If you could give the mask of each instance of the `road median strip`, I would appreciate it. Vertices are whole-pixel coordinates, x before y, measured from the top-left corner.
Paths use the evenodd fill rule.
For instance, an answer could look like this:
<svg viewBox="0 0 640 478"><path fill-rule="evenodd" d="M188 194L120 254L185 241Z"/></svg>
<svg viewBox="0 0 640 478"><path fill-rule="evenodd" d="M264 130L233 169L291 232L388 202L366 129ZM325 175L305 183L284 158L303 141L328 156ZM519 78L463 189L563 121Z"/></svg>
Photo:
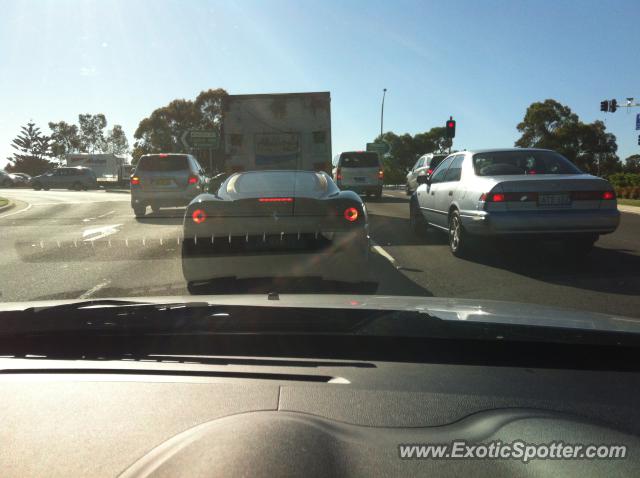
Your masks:
<svg viewBox="0 0 640 478"><path fill-rule="evenodd" d="M15 206L15 203L5 198L0 198L0 213L7 211L11 209Z"/></svg>

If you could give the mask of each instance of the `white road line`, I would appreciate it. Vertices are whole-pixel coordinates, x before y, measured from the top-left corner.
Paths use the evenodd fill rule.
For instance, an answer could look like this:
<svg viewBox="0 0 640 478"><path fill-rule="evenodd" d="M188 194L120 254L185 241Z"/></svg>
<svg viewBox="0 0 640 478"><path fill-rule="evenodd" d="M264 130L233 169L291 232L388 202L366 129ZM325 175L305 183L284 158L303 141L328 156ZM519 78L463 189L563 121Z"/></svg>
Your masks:
<svg viewBox="0 0 640 478"><path fill-rule="evenodd" d="M108 236L119 232L117 228L123 225L121 224L117 224L113 225L107 225L90 229L86 229L82 234L84 242L91 242ZM95 236L93 237L87 237L89 236Z"/></svg>
<svg viewBox="0 0 640 478"><path fill-rule="evenodd" d="M102 218L114 213L115 211L113 210L111 211L110 211L104 214L97 216L97 218Z"/></svg>
<svg viewBox="0 0 640 478"><path fill-rule="evenodd" d="M372 250L388 260L390 263L396 267L398 267L397 262L394 257L389 254L385 249L378 245L375 241L371 240L372 248Z"/></svg>
<svg viewBox="0 0 640 478"><path fill-rule="evenodd" d="M0 216L0 219L14 215L24 212L28 210L32 207L32 204L28 203L27 207L20 210L16 211Z"/></svg>
<svg viewBox="0 0 640 478"><path fill-rule="evenodd" d="M79 296L79 299L86 299L88 298L100 290L109 285L111 281L107 280L105 280L105 281L99 284L98 284L85 292Z"/></svg>

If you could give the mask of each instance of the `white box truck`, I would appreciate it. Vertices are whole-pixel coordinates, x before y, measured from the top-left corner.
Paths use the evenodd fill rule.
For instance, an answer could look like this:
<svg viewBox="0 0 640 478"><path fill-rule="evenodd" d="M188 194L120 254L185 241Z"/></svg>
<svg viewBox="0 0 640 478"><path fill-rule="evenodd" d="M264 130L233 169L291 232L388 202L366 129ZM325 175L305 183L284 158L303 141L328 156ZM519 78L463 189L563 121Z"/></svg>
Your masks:
<svg viewBox="0 0 640 478"><path fill-rule="evenodd" d="M312 92L304 93L230 95L223 100L223 127L225 161L224 170L229 172L271 169L322 170L330 173L331 161L331 133L330 92Z"/></svg>
<svg viewBox="0 0 640 478"><path fill-rule="evenodd" d="M69 154L65 155L67 166L82 166L92 169L96 175L99 182L119 182L128 181L131 169L125 156L110 154L77 153L75 154Z"/></svg>

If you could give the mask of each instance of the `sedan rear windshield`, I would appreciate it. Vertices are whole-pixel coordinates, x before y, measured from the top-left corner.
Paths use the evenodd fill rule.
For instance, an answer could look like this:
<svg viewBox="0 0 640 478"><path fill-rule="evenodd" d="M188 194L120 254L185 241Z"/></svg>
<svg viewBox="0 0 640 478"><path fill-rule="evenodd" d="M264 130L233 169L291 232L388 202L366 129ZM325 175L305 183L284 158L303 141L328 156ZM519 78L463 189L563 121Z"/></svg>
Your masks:
<svg viewBox="0 0 640 478"><path fill-rule="evenodd" d="M580 174L581 172L574 164L559 154L551 151L498 151L494 152L478 153L473 156L473 164L476 175L483 176L517 175L536 174Z"/></svg>
<svg viewBox="0 0 640 478"><path fill-rule="evenodd" d="M176 171L188 169L188 161L186 155L173 155L169 156L153 155L148 156L143 156L140 161L136 170L139 171Z"/></svg>
<svg viewBox="0 0 640 478"><path fill-rule="evenodd" d="M380 165L377 153L365 152L360 153L345 153L341 156L340 163L340 167L351 168L376 168Z"/></svg>

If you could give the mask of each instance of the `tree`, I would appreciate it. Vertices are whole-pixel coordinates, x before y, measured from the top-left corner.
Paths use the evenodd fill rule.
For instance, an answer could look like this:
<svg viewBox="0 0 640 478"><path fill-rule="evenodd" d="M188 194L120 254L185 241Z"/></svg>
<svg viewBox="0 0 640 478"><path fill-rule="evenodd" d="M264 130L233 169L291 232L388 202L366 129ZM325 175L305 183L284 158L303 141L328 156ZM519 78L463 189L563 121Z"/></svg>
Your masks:
<svg viewBox="0 0 640 478"><path fill-rule="evenodd" d="M102 151L104 148L104 128L106 128L107 122L104 114L79 114L80 139L83 152L95 153L96 151Z"/></svg>
<svg viewBox="0 0 640 478"><path fill-rule="evenodd" d="M210 89L199 94L194 101L182 99L173 100L167 105L153 111L150 116L141 120L134 134L135 139L133 153L133 161L136 162L142 154L162 152L185 152L181 139L184 132L193 129L220 129L222 117L222 103L227 93L224 89Z"/></svg>
<svg viewBox="0 0 640 478"><path fill-rule="evenodd" d="M50 138L42 134L40 130L31 120L26 126L22 126L20 134L12 141L12 147L18 151L13 153L13 157L7 158L10 163L5 169L11 172L22 172L32 176L44 173L53 167L53 163L46 158L50 153Z"/></svg>
<svg viewBox="0 0 640 478"><path fill-rule="evenodd" d="M403 183L407 173L413 166L418 157L424 154L436 152L445 152L452 146L452 140L446 137L446 127L435 127L426 132L420 133L413 136L409 134L398 135L392 132L387 132L382 135L377 137L375 141L383 140L391 145L391 153L382 159L385 172L385 181L388 183Z"/></svg>
<svg viewBox="0 0 640 478"><path fill-rule="evenodd" d="M107 136L105 140L105 152L109 153L118 154L126 154L129 148L129 144L123 129L121 125L114 125L112 129L108 131Z"/></svg>
<svg viewBox="0 0 640 478"><path fill-rule="evenodd" d="M635 154L626 158L624 168L624 172L629 173L636 174L640 174L640 154Z"/></svg>
<svg viewBox="0 0 640 478"><path fill-rule="evenodd" d="M61 161L65 154L73 153L77 153L81 151L81 142L77 125L70 124L63 121L58 122L49 122L48 125L51 132L51 155Z"/></svg>
<svg viewBox="0 0 640 478"><path fill-rule="evenodd" d="M606 127L602 121L596 121L592 123L583 123L571 109L552 99L548 99L543 102L535 102L528 107L522 122L517 125L517 130L523 134L514 144L520 147L531 147L553 149L568 158L584 171L594 174L605 176L615 173L621 169L621 164L616 154L617 148L616 137L612 134L606 132Z"/></svg>

